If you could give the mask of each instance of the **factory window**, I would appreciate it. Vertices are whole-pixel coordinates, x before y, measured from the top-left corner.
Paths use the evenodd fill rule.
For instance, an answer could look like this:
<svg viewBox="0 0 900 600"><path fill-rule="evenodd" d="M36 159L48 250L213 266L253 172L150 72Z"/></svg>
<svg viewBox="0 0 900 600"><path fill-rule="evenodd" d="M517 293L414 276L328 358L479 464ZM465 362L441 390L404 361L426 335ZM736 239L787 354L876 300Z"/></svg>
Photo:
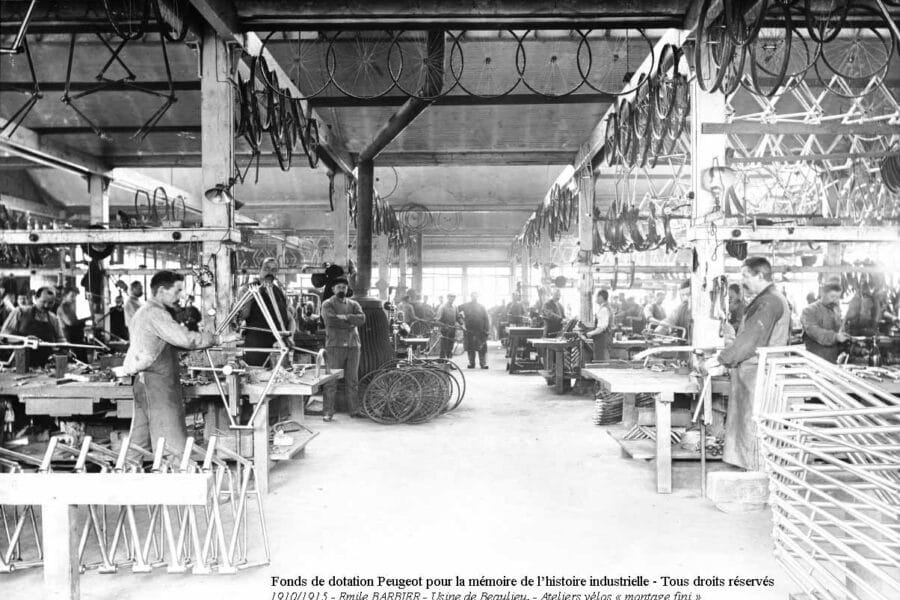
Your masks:
<svg viewBox="0 0 900 600"><path fill-rule="evenodd" d="M487 307L499 306L504 301L508 302L510 298L511 282L511 272L509 267L469 267L467 271L468 283L468 292L478 292L480 303Z"/></svg>
<svg viewBox="0 0 900 600"><path fill-rule="evenodd" d="M456 267L434 267L430 268L423 268L422 273L422 291L423 299L427 295L427 301L433 305L438 303L440 298L445 297L447 293L452 293L456 294L457 298L461 300L463 291L462 282L462 268Z"/></svg>

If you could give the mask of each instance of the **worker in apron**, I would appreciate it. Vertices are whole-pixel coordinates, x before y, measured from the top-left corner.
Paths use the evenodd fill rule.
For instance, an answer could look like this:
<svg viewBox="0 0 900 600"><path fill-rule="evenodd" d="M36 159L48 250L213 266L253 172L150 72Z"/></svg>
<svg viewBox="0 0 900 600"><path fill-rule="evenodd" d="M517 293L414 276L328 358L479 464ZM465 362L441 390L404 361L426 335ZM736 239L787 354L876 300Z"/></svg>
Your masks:
<svg viewBox="0 0 900 600"><path fill-rule="evenodd" d="M240 336L234 332L220 337L208 332L192 332L176 321L171 312L182 293L184 276L171 271L161 271L153 276L150 284L151 298L138 309L130 324L130 345L122 366L113 369L118 377L133 375L134 412L132 419L130 438L133 444L156 451L160 437L164 438L166 445L176 454L183 451L187 436L180 375L179 352L183 350L194 350L239 340Z"/></svg>
<svg viewBox="0 0 900 600"><path fill-rule="evenodd" d="M294 322L289 310L286 296L283 290L277 285L277 263L274 259L270 258L263 261L258 281L260 285L260 292L267 311L280 331L289 336L294 329ZM262 309L255 300L246 304L241 315L244 319L246 328L243 333L246 348L270 348L274 349L277 341L265 316ZM271 351L245 352L244 360L247 364L253 366L263 366L271 354Z"/></svg>
<svg viewBox="0 0 900 600"><path fill-rule="evenodd" d="M0 335L6 334L36 338L44 342L59 343L65 343L66 339L59 320L49 309L55 299L55 290L50 287L41 287L36 293L33 305L20 305L8 316L0 331ZM35 349L25 350L27 367L33 369L44 367L55 350L50 346L42 346Z"/></svg>
<svg viewBox="0 0 900 600"><path fill-rule="evenodd" d="M609 304L608 299L609 295L607 290L599 290L596 295L596 305L594 313L594 329L585 333L585 341L591 340L592 346L593 361L606 361L610 359L610 347L612 340L612 336L611 329L615 322L612 308Z"/></svg>
<svg viewBox="0 0 900 600"><path fill-rule="evenodd" d="M744 261L742 268L742 286L746 297L754 298L745 310L743 323L733 342L727 346L716 356L705 361L705 369L712 375L721 374L726 366L731 369L731 387L727 410L723 461L750 471L761 470L762 466L758 448L754 418L754 395L758 364L757 349L762 347L787 345L789 341L791 312L787 300L772 282L772 268L767 259L760 257L751 257Z"/></svg>

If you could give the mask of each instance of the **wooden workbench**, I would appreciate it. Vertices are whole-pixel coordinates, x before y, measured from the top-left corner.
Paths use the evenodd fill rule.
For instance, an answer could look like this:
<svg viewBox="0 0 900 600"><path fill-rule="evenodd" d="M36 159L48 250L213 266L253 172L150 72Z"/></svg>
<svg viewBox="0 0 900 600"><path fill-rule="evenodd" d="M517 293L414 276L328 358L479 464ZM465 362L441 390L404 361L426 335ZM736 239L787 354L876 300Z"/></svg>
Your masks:
<svg viewBox="0 0 900 600"><path fill-rule="evenodd" d="M104 400L115 403L117 418L130 419L133 413L133 397L132 386L109 382L71 382L58 385L55 377L41 374L26 379L11 373L0 373L0 395L17 396L24 406L26 414L65 417L95 414L95 405ZM308 373L297 383L276 383L266 398L266 404L260 408L252 430L252 456L257 469L258 487L262 493L268 493L268 471L278 462L293 458L300 454L311 438L299 439L291 446L271 454L269 449L270 415L269 403L274 399L288 402L288 417L300 423L304 420L303 410L306 397L316 393L327 383L343 376L343 370L335 369L330 374L321 373L317 379L313 373ZM223 421L218 408L222 407L218 389L214 383L195 386L183 386L183 399L188 400L195 399L207 403L206 418L206 435L211 435L216 428L227 430L227 420ZM251 404L258 404L265 386L264 382L241 385L241 393L247 395Z"/></svg>
<svg viewBox="0 0 900 600"><path fill-rule="evenodd" d="M509 327L509 337L507 370L510 374L514 374L524 371L536 371L540 369L540 361L536 358L532 359L530 355L533 348L528 341L529 338L536 338L543 335L543 328L537 327Z"/></svg>
<svg viewBox="0 0 900 600"><path fill-rule="evenodd" d="M656 393L655 405L656 411L656 437L657 489L658 493L671 493L672 489L671 407L675 393L697 393L700 387L691 377L671 372L657 372L646 369L612 368L583 368L580 373L583 377L602 382L614 393Z"/></svg>
<svg viewBox="0 0 900 600"><path fill-rule="evenodd" d="M552 382L556 394L562 394L571 389L571 380L578 378L584 362L580 347L581 341L577 339L553 338L531 338L526 341L543 353L543 364L544 368L541 373L548 383ZM579 355L575 359L571 356L574 347Z"/></svg>

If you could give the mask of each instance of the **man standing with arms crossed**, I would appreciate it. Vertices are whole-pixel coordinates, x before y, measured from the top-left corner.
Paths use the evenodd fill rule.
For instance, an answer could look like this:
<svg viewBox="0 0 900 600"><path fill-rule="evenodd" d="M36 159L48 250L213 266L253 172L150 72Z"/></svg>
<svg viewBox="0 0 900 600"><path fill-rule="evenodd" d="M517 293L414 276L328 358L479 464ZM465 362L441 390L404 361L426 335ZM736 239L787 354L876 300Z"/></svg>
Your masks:
<svg viewBox="0 0 900 600"><path fill-rule="evenodd" d="M332 286L334 295L323 303L321 311L326 328L326 360L328 369L343 369L343 378L349 413L351 417L360 417L358 401L358 374L360 358L360 342L357 327L364 324L366 319L361 306L354 300L348 298L349 284L347 278L341 277L334 280ZM333 420L336 402L337 381L333 380L326 383L324 391L324 421L328 422Z"/></svg>
<svg viewBox="0 0 900 600"><path fill-rule="evenodd" d="M130 345L125 357L123 366L113 369L117 376L134 375L134 413L132 419L130 439L133 444L155 451L160 437L176 453L183 451L187 436L180 375L179 354L181 350L194 350L239 340L241 335L234 333L225 334L221 338L209 332L192 332L175 320L171 312L182 293L184 276L171 271L160 271L153 276L150 283L151 298L139 308L132 318L130 330Z"/></svg>

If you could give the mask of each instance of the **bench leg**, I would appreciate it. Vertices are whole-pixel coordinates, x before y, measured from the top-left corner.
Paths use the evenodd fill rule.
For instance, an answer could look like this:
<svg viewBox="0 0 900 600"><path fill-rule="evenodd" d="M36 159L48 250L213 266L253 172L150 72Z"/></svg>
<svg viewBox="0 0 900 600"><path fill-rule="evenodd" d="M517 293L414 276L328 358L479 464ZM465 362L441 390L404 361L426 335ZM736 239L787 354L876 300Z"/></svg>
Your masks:
<svg viewBox="0 0 900 600"><path fill-rule="evenodd" d="M663 392L656 397L656 438L657 450L656 454L657 464L657 493L672 493L671 415L671 405L674 400L674 392Z"/></svg>
<svg viewBox="0 0 900 600"><path fill-rule="evenodd" d="M79 569L79 533L77 525L77 508L66 504L51 503L42 505L42 521L44 552L44 575L45 597L49 600L78 600L80 596Z"/></svg>

